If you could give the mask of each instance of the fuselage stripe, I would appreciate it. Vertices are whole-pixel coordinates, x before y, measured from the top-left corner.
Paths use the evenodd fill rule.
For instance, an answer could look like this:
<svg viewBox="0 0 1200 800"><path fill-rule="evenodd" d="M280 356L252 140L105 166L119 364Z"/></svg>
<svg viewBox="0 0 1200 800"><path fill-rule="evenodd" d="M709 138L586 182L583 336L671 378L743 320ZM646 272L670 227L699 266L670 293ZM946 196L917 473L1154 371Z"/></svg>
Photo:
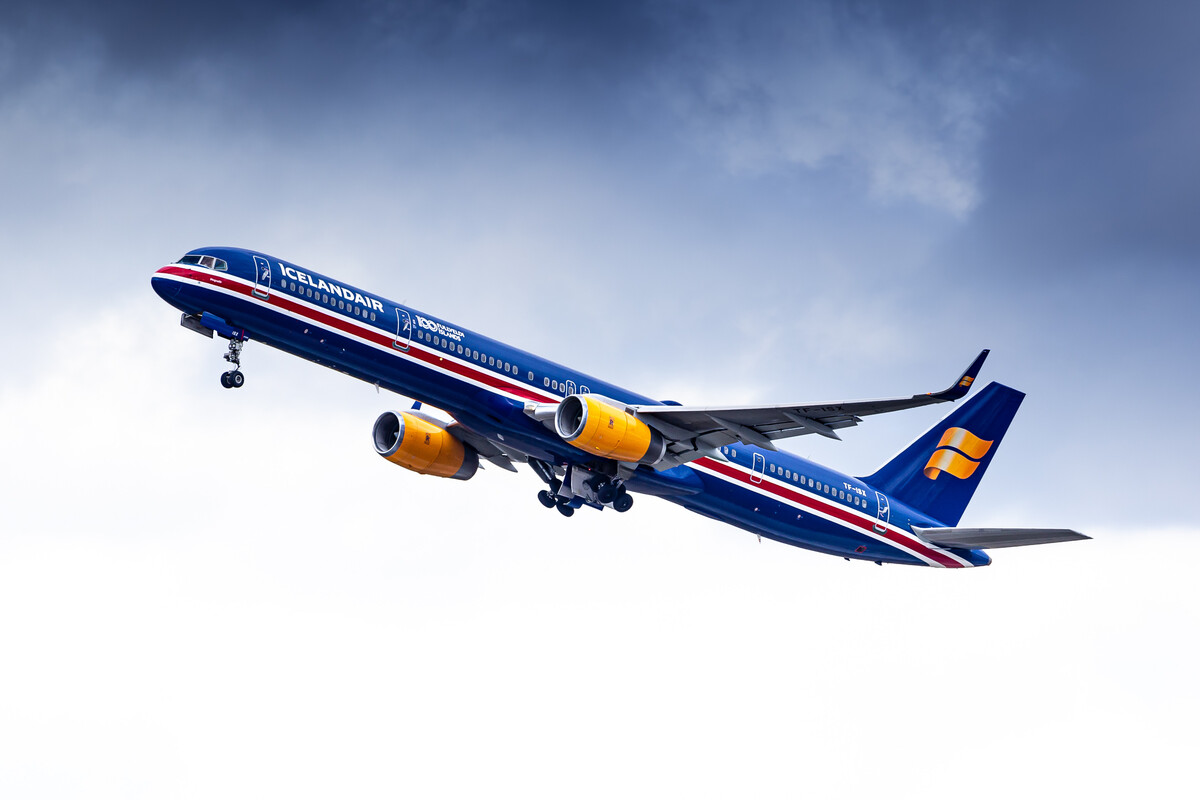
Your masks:
<svg viewBox="0 0 1200 800"><path fill-rule="evenodd" d="M170 274L195 281L205 289L215 285L227 290L231 290L256 302L286 311L324 327L357 337L399 357L409 356L440 370L452 373L522 399L540 402L557 402L558 398L545 395L538 391L475 368L459 360L426 347L418 341L410 341L407 349L393 347L397 337L383 332L377 327L360 323L311 307L275 290L270 291L267 297L255 294L252 285L230 276L218 277L205 271L188 269L184 267L168 267L160 270L160 274Z"/></svg>
<svg viewBox="0 0 1200 800"><path fill-rule="evenodd" d="M791 501L810 510L835 519L842 524L877 539L886 539L888 543L899 547L933 563L950 568L968 566L952 554L936 550L910 536L906 536L889 525L883 533L873 528L878 521L873 518L865 518L835 504L828 503L765 479L760 483L753 483L745 472L733 465L705 457L692 463L757 491L763 491Z"/></svg>
<svg viewBox="0 0 1200 800"><path fill-rule="evenodd" d="M408 357L438 372L449 374L491 390L522 400L557 403L561 398L501 377L411 338L405 348L395 347L397 337L374 325L333 314L275 288L265 293L258 292L252 283L242 278L179 265L173 265L159 269L158 274L194 284L203 289L239 295L255 303L334 332L346 335L401 358ZM952 568L970 566L969 562L952 553L938 549L888 524L882 532L876 528L880 521L785 486L764 475L757 481L751 481L748 468L703 456L688 465L700 468L719 480L740 485L757 493L770 495L799 506L828 520L896 548L933 565Z"/></svg>

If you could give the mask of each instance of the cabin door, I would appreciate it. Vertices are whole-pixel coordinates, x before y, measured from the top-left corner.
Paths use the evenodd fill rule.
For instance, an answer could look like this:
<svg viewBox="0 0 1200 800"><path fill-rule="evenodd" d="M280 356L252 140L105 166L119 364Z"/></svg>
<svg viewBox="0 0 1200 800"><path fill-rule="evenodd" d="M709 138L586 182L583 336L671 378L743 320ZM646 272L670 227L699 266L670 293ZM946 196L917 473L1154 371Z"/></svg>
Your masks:
<svg viewBox="0 0 1200 800"><path fill-rule="evenodd" d="M394 347L401 350L407 351L411 342L412 330L412 324L410 315L407 311L397 308L396 312L397 316L397 323L396 334L394 342Z"/></svg>
<svg viewBox="0 0 1200 800"><path fill-rule="evenodd" d="M765 458L763 454L755 452L753 456L752 472L750 478L753 483L761 483L765 472Z"/></svg>
<svg viewBox="0 0 1200 800"><path fill-rule="evenodd" d="M255 255L253 258L255 269L255 284L253 292L256 295L263 298L268 298L270 292L272 277L272 270L269 261L263 257Z"/></svg>
<svg viewBox="0 0 1200 800"><path fill-rule="evenodd" d="M890 516L890 506L887 497L881 493L876 492L877 502L877 520L874 526L875 531L881 533L886 532Z"/></svg>

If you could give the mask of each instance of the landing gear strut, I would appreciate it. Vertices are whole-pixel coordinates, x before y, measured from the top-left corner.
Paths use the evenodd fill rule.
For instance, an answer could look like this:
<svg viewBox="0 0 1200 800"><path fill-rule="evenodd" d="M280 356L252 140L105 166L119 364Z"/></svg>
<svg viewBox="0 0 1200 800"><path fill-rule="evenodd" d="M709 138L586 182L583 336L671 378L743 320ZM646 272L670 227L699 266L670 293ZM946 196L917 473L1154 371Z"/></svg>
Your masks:
<svg viewBox="0 0 1200 800"><path fill-rule="evenodd" d="M221 374L221 385L226 388L239 388L243 386L245 381L245 376L240 370L240 354L244 344L244 340L236 339L229 339L228 351L224 355L224 359L233 365L234 369Z"/></svg>
<svg viewBox="0 0 1200 800"><path fill-rule="evenodd" d="M589 470L569 465L563 480L559 480L550 464L531 458L529 464L548 486L549 490L541 490L536 497L545 508L555 508L566 517L572 516L575 510L585 504L597 508L608 506L621 513L628 511L633 505L633 498L619 479L601 474L592 475Z"/></svg>

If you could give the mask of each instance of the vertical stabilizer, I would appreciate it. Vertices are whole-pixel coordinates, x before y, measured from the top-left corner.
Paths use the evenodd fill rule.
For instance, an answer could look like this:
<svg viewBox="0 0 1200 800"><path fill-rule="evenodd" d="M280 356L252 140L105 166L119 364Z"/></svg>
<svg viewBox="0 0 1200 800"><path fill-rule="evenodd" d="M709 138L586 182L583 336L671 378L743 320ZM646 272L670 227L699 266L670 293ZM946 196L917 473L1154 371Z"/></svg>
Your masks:
<svg viewBox="0 0 1200 800"><path fill-rule="evenodd" d="M875 473L862 479L880 492L949 526L957 525L1024 397L1023 393L998 383L991 383L909 446Z"/></svg>

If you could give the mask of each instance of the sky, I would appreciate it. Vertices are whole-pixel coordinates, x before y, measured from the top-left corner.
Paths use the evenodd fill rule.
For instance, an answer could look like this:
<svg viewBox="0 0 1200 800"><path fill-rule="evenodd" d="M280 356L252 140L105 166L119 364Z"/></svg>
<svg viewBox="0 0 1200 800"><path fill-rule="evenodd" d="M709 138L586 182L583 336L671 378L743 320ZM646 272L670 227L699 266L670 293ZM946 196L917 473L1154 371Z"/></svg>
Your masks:
<svg viewBox="0 0 1200 800"><path fill-rule="evenodd" d="M31 3L0 6L0 323L10 366L0 374L0 795L16 797L645 796L1004 797L1020 794L1187 796L1196 737L1199 602L1189 568L1200 553L1194 514L1200 232L1200 56L1195 3L655 2ZM982 375L1028 395L962 524L1072 527L1093 541L995 552L990 568L949 572L848 562L766 541L646 497L628 514L580 513L568 521L538 505L534 475L485 470L465 484L411 474L377 458L367 438L376 415L410 401L249 343L244 389L221 389L221 345L187 332L148 286L153 270L205 244L262 250L655 397L699 404L806 402L902 395L944 388L983 347L992 351ZM942 416L939 408L869 419L838 442L794 440L786 448L855 475L868 474Z"/></svg>

